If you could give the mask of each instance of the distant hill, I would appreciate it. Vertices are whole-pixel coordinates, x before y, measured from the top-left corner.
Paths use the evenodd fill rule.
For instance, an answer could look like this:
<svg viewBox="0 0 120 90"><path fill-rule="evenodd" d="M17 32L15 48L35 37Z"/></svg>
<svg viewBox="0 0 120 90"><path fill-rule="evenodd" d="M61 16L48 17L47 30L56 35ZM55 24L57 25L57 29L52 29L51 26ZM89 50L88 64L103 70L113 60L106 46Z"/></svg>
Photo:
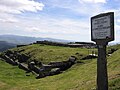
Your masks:
<svg viewBox="0 0 120 90"><path fill-rule="evenodd" d="M43 38L37 37L39 38L35 37L22 36L14 35L0 35L0 51L4 51L11 48L15 47L17 45L28 44L38 41L44 41L44 40L58 42L69 42L71 41L59 39L47 38Z"/></svg>
<svg viewBox="0 0 120 90"><path fill-rule="evenodd" d="M5 41L0 41L0 51L4 51L8 49L12 48L16 46L15 44L9 43Z"/></svg>
<svg viewBox="0 0 120 90"><path fill-rule="evenodd" d="M39 38L33 37L22 36L14 35L0 35L0 41L5 41L9 43L18 44L16 45L21 44L29 44L37 41L41 41L45 40L59 42L71 42L67 40L57 39L49 38L45 38L37 37Z"/></svg>

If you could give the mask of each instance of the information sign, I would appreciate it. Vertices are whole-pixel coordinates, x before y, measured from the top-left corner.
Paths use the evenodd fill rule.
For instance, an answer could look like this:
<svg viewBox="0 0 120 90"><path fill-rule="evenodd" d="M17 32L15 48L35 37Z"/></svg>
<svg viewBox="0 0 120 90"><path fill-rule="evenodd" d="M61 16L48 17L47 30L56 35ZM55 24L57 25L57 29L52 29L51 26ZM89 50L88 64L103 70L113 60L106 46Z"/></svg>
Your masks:
<svg viewBox="0 0 120 90"><path fill-rule="evenodd" d="M110 41L114 40L114 33L113 35L114 31L114 13L113 12L109 12L109 13L100 14L91 18L91 37L92 41L103 40Z"/></svg>
<svg viewBox="0 0 120 90"><path fill-rule="evenodd" d="M97 89L95 90L108 90L108 81L107 68L107 64L106 51L106 47L109 41L113 41L114 39L114 14L113 12L109 12L109 13L100 14L93 17L91 17L91 40L96 42L96 43L98 47L98 52L97 67Z"/></svg>

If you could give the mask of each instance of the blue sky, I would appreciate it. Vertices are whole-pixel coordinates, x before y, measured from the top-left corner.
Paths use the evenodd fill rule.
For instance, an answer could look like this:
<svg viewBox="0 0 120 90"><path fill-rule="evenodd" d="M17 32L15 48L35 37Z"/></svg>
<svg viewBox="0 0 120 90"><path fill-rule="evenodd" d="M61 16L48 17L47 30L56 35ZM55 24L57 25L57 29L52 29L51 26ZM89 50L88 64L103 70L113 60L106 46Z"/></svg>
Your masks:
<svg viewBox="0 0 120 90"><path fill-rule="evenodd" d="M0 0L0 35L6 34L10 34L26 36L39 37L45 37L61 39L69 40L84 41L88 42L91 41L90 18L91 17L98 14L108 12L114 12L115 14L115 42L120 42L120 4L119 6L120 0Z"/></svg>

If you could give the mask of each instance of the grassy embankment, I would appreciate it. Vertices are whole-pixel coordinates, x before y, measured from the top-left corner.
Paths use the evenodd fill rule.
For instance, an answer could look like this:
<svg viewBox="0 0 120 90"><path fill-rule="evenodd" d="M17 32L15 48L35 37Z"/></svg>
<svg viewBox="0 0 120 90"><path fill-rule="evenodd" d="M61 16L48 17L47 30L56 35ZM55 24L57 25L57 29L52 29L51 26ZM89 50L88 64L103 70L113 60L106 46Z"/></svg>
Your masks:
<svg viewBox="0 0 120 90"><path fill-rule="evenodd" d="M24 71L19 69L15 66L12 66L2 61L0 61L0 90L94 90L96 86L96 59L91 59L93 60L89 60L81 61L85 63L78 63L73 66L69 69L61 74L40 79L35 79L33 75L31 73L30 76L26 76L25 72ZM79 58L84 56L88 54L88 50L86 49L74 48L62 47L50 46L34 45L30 45L32 46L27 46L13 49L13 50L18 51L22 50L21 53L28 54L30 55L32 59L34 59L42 61L46 63L50 61L60 61L67 60L71 55L75 55ZM109 84L109 90L120 90L120 48L119 50L115 51L112 55L108 57L108 66ZM79 54L76 54L77 53Z"/></svg>
<svg viewBox="0 0 120 90"><path fill-rule="evenodd" d="M33 60L36 59L34 60L40 61L46 63L52 61L64 61L68 60L69 57L73 55L79 58L79 59L87 55L88 55L88 50L84 48L73 48L65 47L53 46L45 45L35 44L33 45L22 47L12 49L13 51L17 51L21 53L21 54L25 54L30 56L31 58L29 59Z"/></svg>

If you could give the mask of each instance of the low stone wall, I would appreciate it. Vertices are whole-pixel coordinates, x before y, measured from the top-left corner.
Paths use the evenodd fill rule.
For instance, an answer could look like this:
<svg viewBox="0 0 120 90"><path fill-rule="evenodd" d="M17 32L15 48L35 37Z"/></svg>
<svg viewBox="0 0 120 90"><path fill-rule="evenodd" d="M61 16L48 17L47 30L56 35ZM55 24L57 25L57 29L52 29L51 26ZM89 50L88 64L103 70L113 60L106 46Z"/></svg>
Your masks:
<svg viewBox="0 0 120 90"><path fill-rule="evenodd" d="M45 40L43 41L35 41L37 42L33 44L43 44L47 45L58 46L69 47L78 48L76 47L87 48L95 48L96 46L96 44L87 42L76 42L66 43L58 42L54 42Z"/></svg>
<svg viewBox="0 0 120 90"><path fill-rule="evenodd" d="M28 67L21 63L19 63L18 66L19 68L24 70L28 72L30 72L30 68L29 70Z"/></svg>
<svg viewBox="0 0 120 90"><path fill-rule="evenodd" d="M69 68L75 63L76 59L75 57L70 57L67 61L57 62L50 62L47 66L46 64L42 64L42 62L37 62L39 61L34 60L28 63L28 64L26 63L29 58L29 57L23 54L21 54L17 52L14 52L9 50L5 52L4 52L2 56L1 54L1 58L2 58L8 63L12 65L18 65L19 68L24 70L28 72L34 72L39 75L35 78L39 79L37 78L42 78L48 76L59 74L63 71L68 69Z"/></svg>
<svg viewBox="0 0 120 90"><path fill-rule="evenodd" d="M85 60L88 59L86 60L90 59L94 59L98 57L97 55L89 55L87 56L82 58L81 60Z"/></svg>
<svg viewBox="0 0 120 90"><path fill-rule="evenodd" d="M61 71L63 71L69 68L74 64L75 64L76 58L72 56L72 57L69 58L69 60L60 62L51 62L47 65L50 65L55 68L60 68Z"/></svg>
<svg viewBox="0 0 120 90"><path fill-rule="evenodd" d="M18 62L23 63L21 62L26 62L29 58L27 55L18 53L19 52L7 50L8 51L4 52L4 54L11 58L13 61L18 60Z"/></svg>
<svg viewBox="0 0 120 90"><path fill-rule="evenodd" d="M2 58L8 63L13 65L17 65L18 64L6 55L2 56Z"/></svg>
<svg viewBox="0 0 120 90"><path fill-rule="evenodd" d="M17 47L20 47L27 46L29 45L17 45Z"/></svg>

